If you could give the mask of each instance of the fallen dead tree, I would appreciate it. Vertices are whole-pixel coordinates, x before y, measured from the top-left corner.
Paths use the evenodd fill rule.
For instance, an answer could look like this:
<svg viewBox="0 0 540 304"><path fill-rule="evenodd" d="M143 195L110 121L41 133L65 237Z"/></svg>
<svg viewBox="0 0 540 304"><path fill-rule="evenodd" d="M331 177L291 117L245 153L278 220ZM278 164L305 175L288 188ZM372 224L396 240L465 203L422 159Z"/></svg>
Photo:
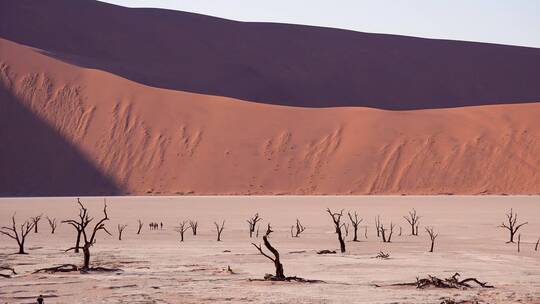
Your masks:
<svg viewBox="0 0 540 304"><path fill-rule="evenodd" d="M9 267L5 266L0 266L0 277L7 278L11 278L12 275L17 275L17 274L14 268ZM6 272L7 270L8 274L1 272Z"/></svg>
<svg viewBox="0 0 540 304"><path fill-rule="evenodd" d="M69 272L80 271L81 273L94 272L115 272L122 271L121 269L117 268L94 267L84 268L85 267L80 267L74 264L64 264L60 265L51 267L38 269L33 272L34 274L37 273L50 273L65 272Z"/></svg>
<svg viewBox="0 0 540 304"><path fill-rule="evenodd" d="M438 288L458 289L462 289L473 288L473 282L477 287L486 288L494 288L494 286L490 285L486 282L482 282L475 278L468 278L461 280L459 279L460 275L459 273L455 273L454 275L448 278L442 279L435 276L428 275L428 278L418 278L417 276L416 282L406 283L400 283L390 285L392 286L414 286L417 288L422 289L431 287Z"/></svg>

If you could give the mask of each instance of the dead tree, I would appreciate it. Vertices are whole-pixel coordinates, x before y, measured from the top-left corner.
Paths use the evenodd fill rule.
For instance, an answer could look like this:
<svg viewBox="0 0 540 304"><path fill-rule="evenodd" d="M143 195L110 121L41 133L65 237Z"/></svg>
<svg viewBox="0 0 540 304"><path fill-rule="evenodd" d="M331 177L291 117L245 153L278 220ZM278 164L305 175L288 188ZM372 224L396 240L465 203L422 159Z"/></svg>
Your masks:
<svg viewBox="0 0 540 304"><path fill-rule="evenodd" d="M518 239L517 248L518 254L520 251L521 236L521 235L522 234L518 234Z"/></svg>
<svg viewBox="0 0 540 304"><path fill-rule="evenodd" d="M77 203L79 206L79 215L78 219L74 220L66 220L62 221L62 223L66 223L74 227L77 231L76 242L75 246L73 247L75 253L79 253L79 248L81 248L80 244L82 233L85 227L84 224L88 225L88 212L86 208L81 203L79 198L77 198Z"/></svg>
<svg viewBox="0 0 540 304"><path fill-rule="evenodd" d="M83 238L83 245L69 248L65 250L66 252L71 250L82 249L84 257L84 261L83 265L82 270L90 270L90 259L91 255L90 248L95 244L96 240L97 233L101 230L105 231L107 234L112 235L106 228L104 223L109 220L107 212L107 206L105 198L104 200L103 217L98 221L96 223L92 229L87 232L88 225L95 219L90 217L87 210L78 198L79 209L80 208L79 216L80 222L76 220L71 220L65 221L73 225L79 225L77 231L81 231Z"/></svg>
<svg viewBox="0 0 540 304"><path fill-rule="evenodd" d="M177 231L180 235L180 242L183 242L184 240L184 234L190 227L188 226L186 221L183 221L179 223L179 227L178 225Z"/></svg>
<svg viewBox="0 0 540 304"><path fill-rule="evenodd" d="M274 263L275 269L275 276L271 279L278 280L285 280L286 278L284 274L283 265L281 264L279 252L272 246L268 240L268 236L273 232L269 223L267 229L267 231L263 237L263 241L265 246L274 256L273 258L265 253L260 245L257 245L254 243L251 244L258 249L261 254L269 259Z"/></svg>
<svg viewBox="0 0 540 304"><path fill-rule="evenodd" d="M358 215L356 211L354 213L354 218L353 216L349 211L348 214L351 224L353 228L354 234L353 240L354 242L358 242L358 236L357 236L359 224L364 220L358 217Z"/></svg>
<svg viewBox="0 0 540 304"><path fill-rule="evenodd" d="M15 220L15 214L12 217L12 226L10 227L5 226L0 228L0 233L9 237L17 241L19 248L18 254L27 254L24 250L24 246L27 235L31 232L34 227L35 223L32 219L26 221L18 227Z"/></svg>
<svg viewBox="0 0 540 304"><path fill-rule="evenodd" d="M384 243L390 243L394 230L395 226L391 221L390 225L390 229L385 228L383 224L381 222L380 225L380 234ZM389 231L389 233L388 234L385 232Z"/></svg>
<svg viewBox="0 0 540 304"><path fill-rule="evenodd" d="M341 253L345 253L346 249L344 240L342 236L341 225L341 218L343 214L343 210L342 210L338 213L334 213L328 208L327 207L327 211L329 215L330 215L335 226L335 233L337 234L339 243L340 243L340 249Z"/></svg>
<svg viewBox="0 0 540 304"><path fill-rule="evenodd" d="M305 226L303 226L299 220L300 219L296 219L296 224L292 226L291 227L291 237L299 237L302 232L306 229Z"/></svg>
<svg viewBox="0 0 540 304"><path fill-rule="evenodd" d="M260 224L257 225L256 234L256 238L260 237L259 236L259 232Z"/></svg>
<svg viewBox="0 0 540 304"><path fill-rule="evenodd" d="M425 229L429 236L431 241L431 244L429 252L433 252L434 248L435 239L436 239L438 235L439 234L434 232L433 227L426 227Z"/></svg>
<svg viewBox="0 0 540 304"><path fill-rule="evenodd" d="M349 223L342 223L342 227L344 227L345 232L345 236L347 237L349 233L349 227L350 227Z"/></svg>
<svg viewBox="0 0 540 304"><path fill-rule="evenodd" d="M189 220L189 227L191 228L192 232L192 233L195 237L197 234L198 223L197 221Z"/></svg>
<svg viewBox="0 0 540 304"><path fill-rule="evenodd" d="M118 227L118 240L122 240L122 234L124 230L127 226L127 224L118 224L117 229Z"/></svg>
<svg viewBox="0 0 540 304"><path fill-rule="evenodd" d="M144 224L139 218L138 221L138 225L137 234L140 234L142 228Z"/></svg>
<svg viewBox="0 0 540 304"><path fill-rule="evenodd" d="M407 216L403 216L403 217L411 226L411 235L416 236L418 235L418 228L419 224L418 224L421 217L422 216L418 216L416 211L413 207L412 211L407 212L410 214Z"/></svg>
<svg viewBox="0 0 540 304"><path fill-rule="evenodd" d="M538 251L538 249L540 242L540 238L539 238L536 243L535 246L535 251Z"/></svg>
<svg viewBox="0 0 540 304"><path fill-rule="evenodd" d="M40 216L31 217L31 219L34 225L34 233L38 233L38 224L42 217L42 215L38 215Z"/></svg>
<svg viewBox="0 0 540 304"><path fill-rule="evenodd" d="M504 223L504 222L499 226L498 227L507 229L509 231L510 235L510 240L506 243L514 243L514 236L520 228L524 225L528 224L528 222L520 223L522 224L517 224L517 213L513 213L513 209L511 209L509 214L508 212L506 215L508 223Z"/></svg>
<svg viewBox="0 0 540 304"><path fill-rule="evenodd" d="M375 218L375 225L377 236L378 237L380 237L380 225L381 227L380 217L378 214Z"/></svg>
<svg viewBox="0 0 540 304"><path fill-rule="evenodd" d="M214 222L216 228L217 236L217 240L218 242L221 241L221 235L224 228L225 220L223 220L221 225L220 225L216 222Z"/></svg>
<svg viewBox="0 0 540 304"><path fill-rule="evenodd" d="M48 217L46 217L47 220L51 228L51 234L54 234L57 227L57 219L55 218L52 219Z"/></svg>
<svg viewBox="0 0 540 304"><path fill-rule="evenodd" d="M250 238L252 237L256 227L258 221L259 222L263 218L260 218L258 213L256 213L253 217L247 220L247 222L249 225L249 230Z"/></svg>
<svg viewBox="0 0 540 304"><path fill-rule="evenodd" d="M366 224L365 228L365 232L364 235L365 233L365 238L368 239L367 230L368 232L368 227Z"/></svg>

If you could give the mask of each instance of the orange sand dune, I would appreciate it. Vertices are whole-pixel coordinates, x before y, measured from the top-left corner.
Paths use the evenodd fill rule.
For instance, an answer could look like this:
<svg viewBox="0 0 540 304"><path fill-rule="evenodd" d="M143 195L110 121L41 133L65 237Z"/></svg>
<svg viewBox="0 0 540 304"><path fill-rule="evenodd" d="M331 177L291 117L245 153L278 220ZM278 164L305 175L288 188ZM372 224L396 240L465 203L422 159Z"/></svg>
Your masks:
<svg viewBox="0 0 540 304"><path fill-rule="evenodd" d="M269 105L148 87L102 71L85 69L42 55L41 51L0 39L0 107L0 139L3 144L0 153L0 195L134 194L445 194L482 194L487 193L540 194L540 103L406 111L388 111L365 108L301 108Z"/></svg>

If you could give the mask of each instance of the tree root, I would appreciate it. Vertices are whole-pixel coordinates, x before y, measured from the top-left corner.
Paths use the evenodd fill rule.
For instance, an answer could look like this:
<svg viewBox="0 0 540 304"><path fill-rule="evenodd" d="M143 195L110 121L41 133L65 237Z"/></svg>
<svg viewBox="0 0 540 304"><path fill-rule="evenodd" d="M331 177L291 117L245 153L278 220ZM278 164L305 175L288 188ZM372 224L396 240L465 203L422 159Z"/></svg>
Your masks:
<svg viewBox="0 0 540 304"><path fill-rule="evenodd" d="M86 268L78 267L77 265L71 264L64 264L58 266L46 268L39 269L33 272L34 274L37 273L43 273L41 272L47 273L68 272L72 272L79 271L80 273L99 272L115 272L122 271L121 269L117 268L94 267Z"/></svg>
<svg viewBox="0 0 540 304"><path fill-rule="evenodd" d="M77 265L71 264L63 264L58 266L45 268L38 269L33 272L34 274L37 273L43 273L41 272L47 273L66 272L68 272L79 271L79 267Z"/></svg>
<svg viewBox="0 0 540 304"><path fill-rule="evenodd" d="M80 271L81 273L98 272L119 272L124 270L117 268L95 267L91 267L89 268L81 268Z"/></svg>
<svg viewBox="0 0 540 304"><path fill-rule="evenodd" d="M14 268L9 267L5 266L0 266L0 271L9 271L9 274L0 273L0 277L7 278L11 278L12 275L17 275L17 274L14 269Z"/></svg>
<svg viewBox="0 0 540 304"><path fill-rule="evenodd" d="M249 281L270 281L289 282L310 283L326 283L325 281L319 280L312 280L306 279L299 277L293 276L291 277L279 278L271 274L266 274L263 279L249 279Z"/></svg>
<svg viewBox="0 0 540 304"><path fill-rule="evenodd" d="M474 288L470 283L474 283L480 287L485 288L494 288L494 286L490 285L486 282L481 282L475 278L468 278L461 280L459 280L460 273L455 273L453 276L445 279L441 279L430 275L426 278L417 278L416 281L417 282L392 284L391 286L414 286L420 289L431 287L440 288L452 288L459 289Z"/></svg>

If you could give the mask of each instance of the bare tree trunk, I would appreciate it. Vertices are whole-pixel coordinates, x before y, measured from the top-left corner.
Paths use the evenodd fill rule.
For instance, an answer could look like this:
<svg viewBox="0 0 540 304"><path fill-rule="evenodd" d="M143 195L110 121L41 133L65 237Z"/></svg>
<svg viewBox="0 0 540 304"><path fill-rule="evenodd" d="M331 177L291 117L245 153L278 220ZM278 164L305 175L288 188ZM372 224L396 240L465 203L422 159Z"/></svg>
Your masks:
<svg viewBox="0 0 540 304"><path fill-rule="evenodd" d="M377 217L375 219L375 225L377 236L378 237L380 237L380 228L381 224L380 221L380 217L378 214Z"/></svg>
<svg viewBox="0 0 540 304"><path fill-rule="evenodd" d="M87 269L86 270L90 268L89 266L90 260L90 244L85 244L83 248L84 261L83 264L83 269Z"/></svg>
<svg viewBox="0 0 540 304"><path fill-rule="evenodd" d="M365 231L365 238L368 239L368 236L367 234L368 228L366 224Z"/></svg>
<svg viewBox="0 0 540 304"><path fill-rule="evenodd" d="M143 226L143 222L139 219L138 220L138 227L137 234L141 234L140 233Z"/></svg>
<svg viewBox="0 0 540 304"><path fill-rule="evenodd" d="M121 242L122 238L122 234L124 230L127 226L127 224L125 225L118 224L118 240L120 240Z"/></svg>
<svg viewBox="0 0 540 304"><path fill-rule="evenodd" d="M517 248L518 254L520 251L520 246L521 234L518 234L518 239Z"/></svg>
<svg viewBox="0 0 540 304"><path fill-rule="evenodd" d="M24 250L24 241L18 244L19 245L19 249L18 254L26 254Z"/></svg>
<svg viewBox="0 0 540 304"><path fill-rule="evenodd" d="M76 245L74 251L75 253L79 253L80 243L81 238L82 230L78 230L77 232Z"/></svg>

